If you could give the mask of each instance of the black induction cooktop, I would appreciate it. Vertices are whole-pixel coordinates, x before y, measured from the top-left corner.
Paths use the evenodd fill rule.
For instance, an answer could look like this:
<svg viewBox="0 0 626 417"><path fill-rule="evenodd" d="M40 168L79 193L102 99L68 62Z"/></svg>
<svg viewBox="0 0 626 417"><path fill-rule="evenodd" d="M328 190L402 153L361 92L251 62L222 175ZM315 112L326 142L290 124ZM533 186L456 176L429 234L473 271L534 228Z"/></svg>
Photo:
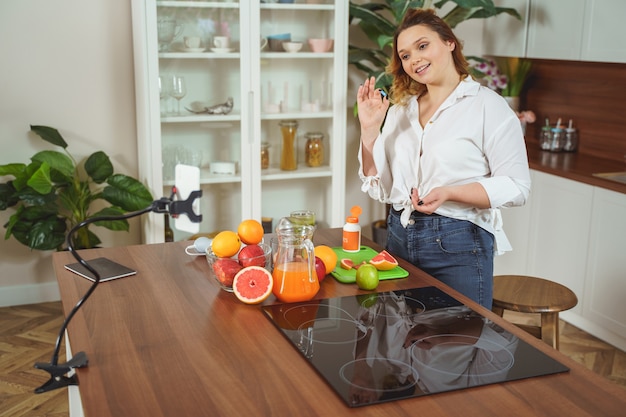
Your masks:
<svg viewBox="0 0 626 417"><path fill-rule="evenodd" d="M435 287L413 289L264 306L263 311L280 331L350 407L355 407L496 383L569 371L569 369Z"/></svg>

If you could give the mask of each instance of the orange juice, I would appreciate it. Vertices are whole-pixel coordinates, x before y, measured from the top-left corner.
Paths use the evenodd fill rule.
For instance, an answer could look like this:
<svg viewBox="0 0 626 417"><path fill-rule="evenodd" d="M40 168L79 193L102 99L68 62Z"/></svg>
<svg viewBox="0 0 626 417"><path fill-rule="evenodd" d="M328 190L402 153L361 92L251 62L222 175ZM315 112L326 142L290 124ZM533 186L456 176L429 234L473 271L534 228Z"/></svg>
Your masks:
<svg viewBox="0 0 626 417"><path fill-rule="evenodd" d="M275 265L272 275L274 280L273 293L280 301L290 303L310 300L316 295L320 287L315 270L310 272L308 262L288 262Z"/></svg>

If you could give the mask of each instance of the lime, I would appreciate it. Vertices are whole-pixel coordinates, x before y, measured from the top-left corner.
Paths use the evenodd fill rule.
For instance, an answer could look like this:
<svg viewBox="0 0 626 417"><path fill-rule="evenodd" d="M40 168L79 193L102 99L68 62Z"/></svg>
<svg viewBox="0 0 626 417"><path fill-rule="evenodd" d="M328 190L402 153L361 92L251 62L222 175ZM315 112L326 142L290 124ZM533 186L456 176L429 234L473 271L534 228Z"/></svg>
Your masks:
<svg viewBox="0 0 626 417"><path fill-rule="evenodd" d="M356 274L356 283L359 288L363 290L373 290L377 288L379 281L379 275L378 271L374 265L368 264L363 264L357 269Z"/></svg>

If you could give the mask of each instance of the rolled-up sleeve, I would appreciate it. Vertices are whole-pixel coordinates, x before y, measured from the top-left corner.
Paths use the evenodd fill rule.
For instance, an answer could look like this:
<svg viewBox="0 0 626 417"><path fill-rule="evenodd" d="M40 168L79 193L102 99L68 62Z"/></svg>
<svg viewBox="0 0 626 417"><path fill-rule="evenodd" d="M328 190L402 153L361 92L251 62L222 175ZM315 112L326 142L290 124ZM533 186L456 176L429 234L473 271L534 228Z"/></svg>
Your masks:
<svg viewBox="0 0 626 417"><path fill-rule="evenodd" d="M525 204L530 193L531 185L527 153L519 120L514 115L505 118L485 140L484 152L489 162L491 173L490 177L484 178L478 181L486 190L492 208L520 206Z"/></svg>

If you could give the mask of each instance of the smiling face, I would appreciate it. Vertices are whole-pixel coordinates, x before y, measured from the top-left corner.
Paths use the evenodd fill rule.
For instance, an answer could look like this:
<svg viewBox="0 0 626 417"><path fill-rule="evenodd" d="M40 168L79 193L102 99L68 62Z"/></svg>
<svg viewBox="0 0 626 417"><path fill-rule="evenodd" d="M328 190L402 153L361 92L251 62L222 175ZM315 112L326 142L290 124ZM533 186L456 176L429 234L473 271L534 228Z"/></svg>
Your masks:
<svg viewBox="0 0 626 417"><path fill-rule="evenodd" d="M455 77L458 81L458 73L455 67L452 52L455 48L455 43L451 41L443 41L437 33L425 25L416 25L407 28L400 33L397 38L397 52L402 65L403 70L414 80L422 84L429 85L437 85L442 83L450 77Z"/></svg>

